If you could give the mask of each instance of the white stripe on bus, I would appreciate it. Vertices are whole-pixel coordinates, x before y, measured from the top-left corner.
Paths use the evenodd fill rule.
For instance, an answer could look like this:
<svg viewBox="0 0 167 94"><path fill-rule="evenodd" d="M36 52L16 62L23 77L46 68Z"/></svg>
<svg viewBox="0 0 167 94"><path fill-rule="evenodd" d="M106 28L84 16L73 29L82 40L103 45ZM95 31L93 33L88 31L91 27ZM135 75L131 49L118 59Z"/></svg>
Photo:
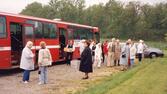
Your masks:
<svg viewBox="0 0 167 94"><path fill-rule="evenodd" d="M11 47L0 47L0 51L4 51L11 50Z"/></svg>
<svg viewBox="0 0 167 94"><path fill-rule="evenodd" d="M61 47L58 45L48 45L46 46L48 49L59 48ZM33 46L32 49L40 49L42 47L38 46Z"/></svg>
<svg viewBox="0 0 167 94"><path fill-rule="evenodd" d="M49 48L47 49L60 48L60 46L58 45L49 45L45 47ZM0 47L0 51L7 51L11 50L11 47ZM40 49L40 46L33 46L32 49Z"/></svg>

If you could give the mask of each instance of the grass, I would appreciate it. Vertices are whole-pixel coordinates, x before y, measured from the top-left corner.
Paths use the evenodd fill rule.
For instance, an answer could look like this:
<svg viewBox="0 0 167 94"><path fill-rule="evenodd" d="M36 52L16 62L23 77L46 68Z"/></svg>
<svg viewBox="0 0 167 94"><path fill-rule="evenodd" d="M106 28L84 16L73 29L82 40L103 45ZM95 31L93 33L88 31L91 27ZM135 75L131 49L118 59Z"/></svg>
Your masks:
<svg viewBox="0 0 167 94"><path fill-rule="evenodd" d="M125 72L121 72L111 76L104 79L100 83L89 86L88 87L87 85L88 89L81 91L80 91L75 94L167 94L167 55L167 43L163 42L152 42L146 41L145 43L149 46L159 48L164 51L165 55L164 58L149 59L145 59L142 64L139 64L135 67Z"/></svg>
<svg viewBox="0 0 167 94"><path fill-rule="evenodd" d="M156 59L145 59L142 64L139 65L134 68L129 70L125 72L121 72L112 76L108 77L108 78L103 80L101 83L97 84L94 85L88 88L87 90L78 92L75 94L167 94L167 58L158 58Z"/></svg>

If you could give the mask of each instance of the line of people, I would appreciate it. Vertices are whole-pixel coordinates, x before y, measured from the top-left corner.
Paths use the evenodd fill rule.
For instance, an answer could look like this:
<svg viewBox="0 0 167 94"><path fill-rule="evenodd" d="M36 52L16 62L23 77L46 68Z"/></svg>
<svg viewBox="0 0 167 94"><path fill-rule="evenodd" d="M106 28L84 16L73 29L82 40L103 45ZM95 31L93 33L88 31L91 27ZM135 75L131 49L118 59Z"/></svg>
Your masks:
<svg viewBox="0 0 167 94"><path fill-rule="evenodd" d="M123 66L123 70L125 68L130 68L134 66L134 62L137 56L139 60L140 63L141 61L143 56L144 48L144 41L142 40L140 40L138 44L133 42L131 39L129 39L125 42L127 43L120 43L120 40L118 39L112 38L111 42L107 42L109 41L107 40L103 43L97 43L96 45L96 41L91 41L90 44L89 48L91 49L92 57L93 67L96 68L100 68L102 64L106 65L107 67L120 66L120 65ZM83 45L79 45L81 46ZM79 47L81 48L83 47Z"/></svg>
<svg viewBox="0 0 167 94"><path fill-rule="evenodd" d="M121 44L119 40L114 38L109 43L107 39L104 43L96 43L96 41L82 40L80 44L80 54L81 56L79 70L80 71L85 73L85 77L83 77L83 79L87 79L89 78L88 74L92 72L93 72L93 67L96 68L96 67L100 68L103 62L107 67L119 66L123 66L123 70L128 68L132 68L134 66L134 62L137 53L139 60L140 63L142 60L144 49L144 41L142 40L141 39L137 45L130 39L127 40L125 44ZM39 76L39 84L46 84L47 82L47 66L50 66L52 61L52 57L50 53L49 49L46 48L46 44L43 40L40 44L41 50L40 48L38 56ZM25 47L22 52L21 60L20 64L20 68L24 70L23 75L23 81L24 83L28 83L29 82L30 72L32 70L34 70L34 59L35 55L33 53L31 49L33 47L33 43L30 41L28 41ZM67 65L70 65L73 58L73 53L75 50L75 48L72 41L69 41L69 43L64 50L66 53L66 58Z"/></svg>
<svg viewBox="0 0 167 94"><path fill-rule="evenodd" d="M115 66L123 66L122 70L129 68L132 68L134 65L134 61L136 57L136 53L138 55L139 61L140 63L141 61L143 56L144 48L144 41L140 40L139 42L140 43L136 45L131 39L128 39L125 44L121 44L119 40L120 39L117 39L113 38L111 42L107 42L109 41L107 40L103 43L96 43L96 41L86 40L81 40L80 44L80 52L81 58L79 70L80 71L85 73L85 77L83 77L83 79L87 79L89 78L88 74L92 72L93 72L93 67L96 68L100 68L103 62L106 66L110 67ZM66 53L71 55L67 55L66 60L66 62L71 62L72 58L73 52L75 49L75 48L72 41L70 41L66 48L71 49L70 51L66 51L68 52Z"/></svg>

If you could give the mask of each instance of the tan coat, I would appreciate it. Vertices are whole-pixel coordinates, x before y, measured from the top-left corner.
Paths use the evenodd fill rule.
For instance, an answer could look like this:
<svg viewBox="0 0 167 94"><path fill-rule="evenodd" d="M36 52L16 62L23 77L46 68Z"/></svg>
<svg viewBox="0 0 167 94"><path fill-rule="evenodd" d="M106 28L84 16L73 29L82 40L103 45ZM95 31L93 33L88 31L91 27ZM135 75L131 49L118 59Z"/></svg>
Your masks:
<svg viewBox="0 0 167 94"><path fill-rule="evenodd" d="M112 46L115 45L111 42L109 43L107 49L108 47L108 53L107 60L108 58L107 62L107 66L114 66L114 52L112 50Z"/></svg>
<svg viewBox="0 0 167 94"><path fill-rule="evenodd" d="M120 60L121 50L121 45L120 44L116 44L115 47L114 60Z"/></svg>

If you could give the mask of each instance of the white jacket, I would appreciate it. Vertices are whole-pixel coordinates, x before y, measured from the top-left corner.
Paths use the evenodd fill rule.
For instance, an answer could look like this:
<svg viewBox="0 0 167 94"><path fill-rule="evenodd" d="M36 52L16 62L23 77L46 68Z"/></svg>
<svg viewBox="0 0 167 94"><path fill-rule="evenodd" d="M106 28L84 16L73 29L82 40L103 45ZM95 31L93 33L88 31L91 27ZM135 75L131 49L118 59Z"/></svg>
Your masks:
<svg viewBox="0 0 167 94"><path fill-rule="evenodd" d="M25 47L22 52L21 60L20 64L20 68L26 70L34 70L34 60L33 59L34 55L31 50L32 49L30 49L27 47Z"/></svg>
<svg viewBox="0 0 167 94"><path fill-rule="evenodd" d="M130 46L130 59L135 59L136 55L136 48L134 44L131 48Z"/></svg>
<svg viewBox="0 0 167 94"><path fill-rule="evenodd" d="M102 57L102 49L103 48L99 47L98 43L96 46L95 53L95 59L101 59Z"/></svg>
<svg viewBox="0 0 167 94"><path fill-rule="evenodd" d="M143 53L144 51L144 45L141 43L139 43L137 47L137 53Z"/></svg>
<svg viewBox="0 0 167 94"><path fill-rule="evenodd" d="M49 49L45 48L47 49L41 49L39 50L38 59L38 63L41 63L41 66L46 66L51 65L52 61L52 59ZM47 64L46 65L46 63L47 63Z"/></svg>
<svg viewBox="0 0 167 94"><path fill-rule="evenodd" d="M79 47L80 52L80 56L82 53L85 48L84 43L80 42L79 44L80 48Z"/></svg>

